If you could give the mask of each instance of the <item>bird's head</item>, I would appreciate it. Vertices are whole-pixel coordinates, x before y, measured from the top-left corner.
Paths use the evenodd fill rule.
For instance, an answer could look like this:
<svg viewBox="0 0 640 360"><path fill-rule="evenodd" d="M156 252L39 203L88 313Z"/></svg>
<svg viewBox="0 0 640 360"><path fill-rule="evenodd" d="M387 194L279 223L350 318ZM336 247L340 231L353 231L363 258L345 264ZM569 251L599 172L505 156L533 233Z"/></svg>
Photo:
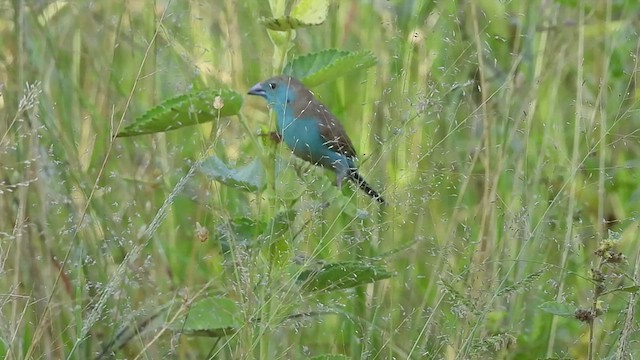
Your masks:
<svg viewBox="0 0 640 360"><path fill-rule="evenodd" d="M274 77L258 83L253 86L248 92L249 95L254 95L264 97L270 106L283 107L295 101L297 97L298 97L305 92L308 92L298 80L289 76L281 75L283 76Z"/></svg>

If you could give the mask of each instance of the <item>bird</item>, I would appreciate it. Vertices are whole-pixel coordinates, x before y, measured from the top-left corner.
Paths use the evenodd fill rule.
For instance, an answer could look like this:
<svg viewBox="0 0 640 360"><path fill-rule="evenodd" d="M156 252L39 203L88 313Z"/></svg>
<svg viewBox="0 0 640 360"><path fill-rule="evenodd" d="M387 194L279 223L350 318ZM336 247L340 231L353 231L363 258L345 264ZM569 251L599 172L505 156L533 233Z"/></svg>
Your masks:
<svg viewBox="0 0 640 360"><path fill-rule="evenodd" d="M359 174L355 165L356 153L354 146L339 120L299 80L291 76L281 75L260 82L251 87L247 94L263 97L276 116L276 138L282 139L292 151L294 155L315 165L330 169L336 173L336 185L340 190L344 180L347 179L353 182L368 195L381 204L386 204L385 199L367 183L363 177Z"/></svg>

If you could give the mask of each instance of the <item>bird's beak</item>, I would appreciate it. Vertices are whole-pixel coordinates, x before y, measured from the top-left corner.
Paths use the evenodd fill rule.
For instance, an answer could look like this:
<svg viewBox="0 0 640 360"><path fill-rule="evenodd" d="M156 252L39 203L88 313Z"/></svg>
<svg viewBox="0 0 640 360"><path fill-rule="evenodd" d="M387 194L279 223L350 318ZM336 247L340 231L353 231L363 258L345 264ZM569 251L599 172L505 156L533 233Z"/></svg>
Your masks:
<svg viewBox="0 0 640 360"><path fill-rule="evenodd" d="M248 92L249 95L254 95L264 97L266 97L266 92L263 88L261 83L257 83L252 87L251 88Z"/></svg>

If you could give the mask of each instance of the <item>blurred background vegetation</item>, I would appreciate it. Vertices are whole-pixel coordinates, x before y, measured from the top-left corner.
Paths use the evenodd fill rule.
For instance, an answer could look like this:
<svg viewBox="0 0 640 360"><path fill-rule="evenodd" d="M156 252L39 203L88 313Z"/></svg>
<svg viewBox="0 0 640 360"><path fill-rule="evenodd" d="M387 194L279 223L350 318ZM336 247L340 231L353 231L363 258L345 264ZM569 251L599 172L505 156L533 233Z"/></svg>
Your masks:
<svg viewBox="0 0 640 360"><path fill-rule="evenodd" d="M284 17L297 3L290 1L83 1L12 0L0 2L0 352L7 359L90 359L104 352L105 358L336 359L444 359L631 358L640 352L636 302L640 272L640 164L638 71L640 4L633 0L332 1L324 23L283 33L267 30L261 17ZM230 89L242 95L254 84L275 74L293 57L331 49L373 52L377 64L312 88L343 122L360 155L360 171L390 204L382 208L354 189L336 190L330 172L307 165L257 133L274 129L263 99L246 98L239 114L196 126L134 137L116 138L115 134L160 102L195 89ZM270 186L250 192L215 180L196 170L198 162L213 155L232 170L259 159ZM300 280L312 270L336 263L388 272L327 291L308 291ZM188 323L195 303L204 323ZM275 154L285 166L275 169Z"/></svg>

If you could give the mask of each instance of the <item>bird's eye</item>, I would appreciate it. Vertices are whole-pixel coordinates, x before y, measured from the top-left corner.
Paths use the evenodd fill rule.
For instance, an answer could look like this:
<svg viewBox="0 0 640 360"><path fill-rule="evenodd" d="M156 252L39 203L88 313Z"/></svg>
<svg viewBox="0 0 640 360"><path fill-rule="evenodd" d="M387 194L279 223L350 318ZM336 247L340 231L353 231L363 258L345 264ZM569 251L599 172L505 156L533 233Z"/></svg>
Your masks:
<svg viewBox="0 0 640 360"><path fill-rule="evenodd" d="M268 85L270 89L275 89L277 87L276 83L272 83L274 82L268 84Z"/></svg>

